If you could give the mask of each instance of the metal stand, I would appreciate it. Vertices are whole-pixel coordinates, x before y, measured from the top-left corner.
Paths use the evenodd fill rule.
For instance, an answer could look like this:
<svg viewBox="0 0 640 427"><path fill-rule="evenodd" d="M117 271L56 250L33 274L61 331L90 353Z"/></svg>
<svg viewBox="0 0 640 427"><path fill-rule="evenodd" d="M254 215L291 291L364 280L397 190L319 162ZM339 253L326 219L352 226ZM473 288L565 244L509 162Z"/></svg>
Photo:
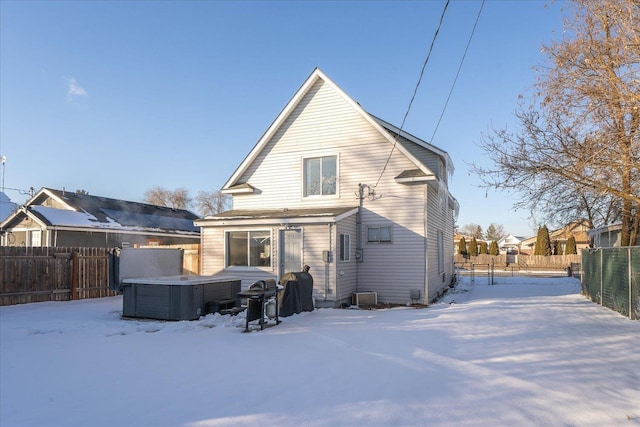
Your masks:
<svg viewBox="0 0 640 427"><path fill-rule="evenodd" d="M266 323L264 319L266 310L266 305L269 298L274 297L276 306L276 316L275 314L276 325L280 323L279 318L279 308L277 294L277 289L261 290L250 290L238 293L238 296L242 298L246 298L247 302L246 319L245 332L249 332L249 322L256 320L259 320L260 330L264 329Z"/></svg>

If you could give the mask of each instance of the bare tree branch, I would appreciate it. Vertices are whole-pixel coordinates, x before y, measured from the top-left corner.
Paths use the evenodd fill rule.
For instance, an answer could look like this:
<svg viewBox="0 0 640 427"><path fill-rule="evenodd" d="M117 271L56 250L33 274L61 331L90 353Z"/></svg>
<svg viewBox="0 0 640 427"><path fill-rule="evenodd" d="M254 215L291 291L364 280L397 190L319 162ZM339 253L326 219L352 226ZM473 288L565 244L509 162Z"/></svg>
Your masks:
<svg viewBox="0 0 640 427"><path fill-rule="evenodd" d="M489 135L483 135L482 148L492 162L492 166L472 165L472 170L479 175L483 187L514 192L520 196L515 206L528 208L532 212L540 212L548 219L568 221L586 217L594 226L622 220L622 244L627 245L638 232L640 197L639 175L640 171L640 2L636 0L574 0L574 16L565 22L565 37L543 49L549 60L549 67L538 67L539 77L535 85L537 92L528 107L521 103L515 112L519 127L516 133L494 128Z"/></svg>

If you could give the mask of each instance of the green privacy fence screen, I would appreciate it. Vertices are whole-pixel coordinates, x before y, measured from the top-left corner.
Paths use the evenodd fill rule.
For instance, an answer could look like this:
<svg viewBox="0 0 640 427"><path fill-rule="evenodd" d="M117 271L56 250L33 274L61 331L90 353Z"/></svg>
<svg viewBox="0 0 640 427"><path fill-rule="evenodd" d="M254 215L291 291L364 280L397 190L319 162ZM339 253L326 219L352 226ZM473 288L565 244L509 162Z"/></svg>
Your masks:
<svg viewBox="0 0 640 427"><path fill-rule="evenodd" d="M640 247L625 247L621 248L614 248L586 249L582 251L582 293L591 298L591 300L636 320L640 319L640 310L639 306L640 294Z"/></svg>

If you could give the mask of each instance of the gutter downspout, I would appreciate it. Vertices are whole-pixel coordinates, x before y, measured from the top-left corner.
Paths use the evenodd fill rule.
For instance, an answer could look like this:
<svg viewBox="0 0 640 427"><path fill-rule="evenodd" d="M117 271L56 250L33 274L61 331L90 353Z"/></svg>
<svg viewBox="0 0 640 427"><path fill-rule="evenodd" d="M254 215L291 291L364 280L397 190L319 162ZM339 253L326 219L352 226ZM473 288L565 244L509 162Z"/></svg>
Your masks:
<svg viewBox="0 0 640 427"><path fill-rule="evenodd" d="M356 257L356 274L355 292L358 293L359 285L359 266L363 261L362 232L362 215L364 196L364 188L366 184L359 183L358 186L359 187L358 194L359 201L358 210L356 216L356 234L357 240L355 257Z"/></svg>
<svg viewBox="0 0 640 427"><path fill-rule="evenodd" d="M329 222L328 226L329 232L329 241L327 259L325 259L325 290L324 301L327 302L330 288L329 287L329 280L330 264L332 260L333 256L332 245L333 240L332 238L333 224Z"/></svg>
<svg viewBox="0 0 640 427"><path fill-rule="evenodd" d="M425 273L424 282L424 304L427 305L429 304L429 279L428 240L428 220L429 218L428 207L429 185L425 185L425 194L424 217L424 254L425 264L424 275Z"/></svg>

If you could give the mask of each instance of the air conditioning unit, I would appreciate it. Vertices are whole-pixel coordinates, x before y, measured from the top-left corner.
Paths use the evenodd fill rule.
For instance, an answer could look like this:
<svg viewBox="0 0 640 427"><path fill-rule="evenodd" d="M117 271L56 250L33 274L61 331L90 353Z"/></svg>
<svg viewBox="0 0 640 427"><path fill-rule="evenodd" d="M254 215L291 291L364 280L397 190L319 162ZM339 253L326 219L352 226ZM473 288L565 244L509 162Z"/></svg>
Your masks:
<svg viewBox="0 0 640 427"><path fill-rule="evenodd" d="M352 294L352 305L360 307L368 307L377 305L377 292L371 291L367 292L358 292Z"/></svg>

